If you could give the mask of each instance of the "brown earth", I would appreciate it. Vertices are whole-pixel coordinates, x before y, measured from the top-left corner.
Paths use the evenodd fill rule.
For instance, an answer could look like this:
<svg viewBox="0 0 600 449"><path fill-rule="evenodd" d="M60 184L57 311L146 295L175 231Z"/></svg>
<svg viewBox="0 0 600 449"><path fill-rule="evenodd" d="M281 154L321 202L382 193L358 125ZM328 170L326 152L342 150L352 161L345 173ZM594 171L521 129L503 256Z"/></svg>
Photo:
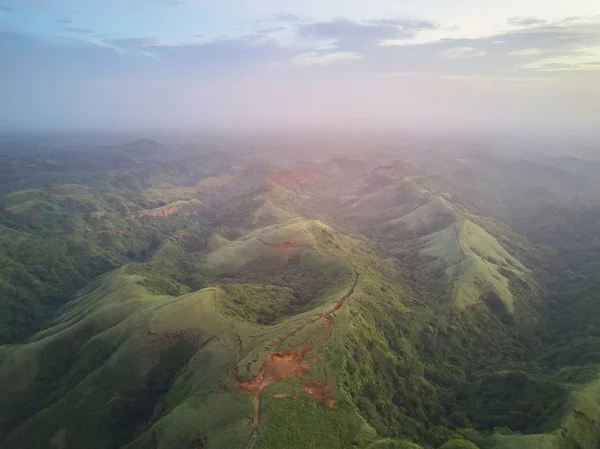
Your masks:
<svg viewBox="0 0 600 449"><path fill-rule="evenodd" d="M269 356L265 356L264 362L256 376L245 378L240 377L237 373L237 366L234 370L234 374L236 382L238 388L253 393L254 414L252 430L242 445L241 449L247 448L253 436L258 430L260 423L260 394L264 388L278 380L287 380L292 377L300 375L307 369L308 365L304 360L305 354L312 350L312 345L308 345L297 351L279 351Z"/></svg>
<svg viewBox="0 0 600 449"><path fill-rule="evenodd" d="M331 390L327 384L323 382L314 381L310 381L303 385L303 390L309 393L310 396L317 402L321 403L330 408L334 406L335 402L334 396Z"/></svg>
<svg viewBox="0 0 600 449"><path fill-rule="evenodd" d="M572 414L574 418L580 420L584 420L593 425L595 425L596 421L595 420L590 418L584 413L575 409L572 409Z"/></svg>
<svg viewBox="0 0 600 449"><path fill-rule="evenodd" d="M239 388L246 391L259 395L264 388L278 380L285 380L303 373L307 369L308 365L305 361L305 355L313 349L312 345L306 345L298 351L280 351L265 357L264 361L257 375L252 377L242 378L236 374L236 381ZM256 416L256 422L258 422L258 416Z"/></svg>
<svg viewBox="0 0 600 449"><path fill-rule="evenodd" d="M308 324L312 324L322 319L324 322L298 351L279 351L265 357L258 374L251 377L240 377L236 366L234 370L234 376L237 388L254 394L253 398L254 410L253 428L240 449L247 449L253 435L258 431L260 423L260 394L265 387L279 380L284 380L304 374L308 367L306 357L314 348L316 337L325 330L332 333L334 326L332 315L343 307L353 294L359 279L359 274L355 272L355 278L351 288L335 305L325 312L317 315L307 322L297 327L291 332L279 338L278 342L282 342L305 328ZM309 393L314 399L328 407L333 407L335 399L331 390L324 382L311 381L304 384L303 389Z"/></svg>

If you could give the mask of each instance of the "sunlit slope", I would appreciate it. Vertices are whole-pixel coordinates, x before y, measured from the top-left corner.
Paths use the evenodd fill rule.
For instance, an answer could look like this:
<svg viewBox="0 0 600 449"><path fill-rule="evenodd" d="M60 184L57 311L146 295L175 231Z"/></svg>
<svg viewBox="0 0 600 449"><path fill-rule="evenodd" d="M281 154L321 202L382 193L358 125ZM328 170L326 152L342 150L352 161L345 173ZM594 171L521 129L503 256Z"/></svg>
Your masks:
<svg viewBox="0 0 600 449"><path fill-rule="evenodd" d="M395 255L409 261L409 269L423 271L433 278L434 282L444 287L440 292L460 310L476 304L485 303L496 312L512 316L515 310L514 285L532 283L529 270L499 242L497 237L491 233L491 229L501 233L502 229L495 225L484 216L471 215L462 205L454 203L449 194L438 195L434 192L424 191L418 201L400 202L400 206L390 209L396 217L371 226L371 233Z"/></svg>
<svg viewBox="0 0 600 449"><path fill-rule="evenodd" d="M177 296L157 294L162 291L184 292L185 288L170 278L169 258L178 263L178 234L167 240L148 264L145 275L141 266L127 266L98 279L66 306L52 326L37 335L31 343L0 349L0 418L4 448L24 448L53 446L101 448L126 446L134 448L234 447L279 448L282 444L297 448L364 447L377 439L377 434L395 423L404 433L416 436L423 425L393 400L393 391L399 388L416 404L435 401L434 389L423 379L423 369L409 341L401 336L410 327L409 292L391 282L396 275L393 265L377 258L363 243L343 235L317 221L297 219L261 229L199 257L200 272L218 264L228 267L219 277L227 282ZM299 302L297 286L305 284L290 276L295 272L310 274L313 268L330 276L312 295L310 302ZM398 370L404 372L402 386L393 386ZM269 275L273 282L252 283Z"/></svg>
<svg viewBox="0 0 600 449"><path fill-rule="evenodd" d="M382 229L392 231L400 231L409 235L422 235L453 223L458 216L450 203L442 197L436 197L406 214L388 221L383 224Z"/></svg>
<svg viewBox="0 0 600 449"><path fill-rule="evenodd" d="M273 224L290 219L299 215L300 201L297 195L275 185L264 184L262 186L247 193L237 196L228 202L223 208L216 211L216 214L221 222L235 228L252 229L259 227Z"/></svg>
<svg viewBox="0 0 600 449"><path fill-rule="evenodd" d="M335 242L344 240L344 236L336 232L328 226L318 221L308 220L301 218L295 218L272 225L257 229L233 241L221 242L216 249L209 254L206 260L206 269L218 271L223 269L232 270L237 270L259 258L290 259L307 250L317 251L324 255L334 251Z"/></svg>
<svg viewBox="0 0 600 449"><path fill-rule="evenodd" d="M425 237L422 240L423 248L422 253L438 260L444 268L444 274L451 287L451 298L459 308L464 308L483 299L493 297L500 301L506 312L510 314L514 313L514 298L510 288L510 280L516 278L524 280L528 270L502 247L497 240L480 226L465 218L462 218L448 228Z"/></svg>
<svg viewBox="0 0 600 449"><path fill-rule="evenodd" d="M106 277L97 289L80 297L70 304L54 329L47 330L39 339L14 351L1 367L2 387L3 427L10 429L12 421L28 413L29 403L42 393L46 395L44 406L3 443L3 447L45 447L58 440L67 447L112 447L124 444L139 431L137 427L154 417L168 416L184 397L177 400L174 382L182 376L193 376L186 382L179 382L182 388L190 382L201 382L195 397L212 410L204 412L203 420L205 432L225 418L230 424L227 433L210 432L216 443L223 438L215 447L227 447L239 432L238 439L242 438L248 424L244 409L251 409L251 403L236 399L234 394L214 387L235 362L235 352L228 331L227 319L215 310L215 290L206 290L176 298L150 295L138 282L141 278L114 273ZM191 431L184 425L179 425L175 433L182 437Z"/></svg>
<svg viewBox="0 0 600 449"><path fill-rule="evenodd" d="M0 214L0 260L4 269L0 275L0 342L14 342L27 336L39 328L43 321L71 295L95 277L130 261L143 258L167 236L179 229L195 226L193 215L197 213L200 202L194 201L173 203L167 207L144 210L130 193L99 193L88 187L77 185L66 185L47 189L33 189L12 193L0 199L3 208Z"/></svg>

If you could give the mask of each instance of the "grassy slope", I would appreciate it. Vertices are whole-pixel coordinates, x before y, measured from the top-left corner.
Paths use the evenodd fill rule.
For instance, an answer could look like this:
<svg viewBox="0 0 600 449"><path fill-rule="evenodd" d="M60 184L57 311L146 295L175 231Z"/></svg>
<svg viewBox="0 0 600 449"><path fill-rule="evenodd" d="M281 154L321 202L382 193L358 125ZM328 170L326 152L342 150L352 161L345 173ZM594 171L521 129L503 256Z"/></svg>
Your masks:
<svg viewBox="0 0 600 449"><path fill-rule="evenodd" d="M362 225L376 223L388 235L395 236L390 247L423 258L402 266L426 270L421 273L399 273L394 263L376 257L365 244L336 232L318 221L292 218L302 210L302 202L280 189L270 187L240 198L220 217L227 226L212 236L197 228L171 233L148 263L128 265L93 284L61 313L53 325L24 346L0 347L1 425L3 447L92 447L173 448L201 444L205 447L243 447L246 440L258 448L291 447L406 447L403 437L437 448L453 434L443 427L435 437L434 426L490 428L497 424L528 422L523 431L547 431L564 414L565 394L581 387L537 374L517 374L532 345L525 341L536 318L529 302L539 293L519 252L532 250L502 228L495 220L473 214L482 197L440 193L432 181L418 177L404 179L398 186L393 172L384 176L387 186L352 198L337 211L339 216ZM493 444L519 446L594 447L598 388L592 384L574 397L561 431L539 437L494 435ZM252 395L237 388L233 368L243 377L258 375L264 357L278 350L297 350L310 341L314 342L305 374L267 386L261 394L259 432L253 433ZM416 292L402 285L408 275L418 277L441 271L447 290ZM22 192L10 206L14 215L30 212L32 201L55 213L46 193ZM313 318L330 310L352 285L354 273L361 275L350 300L332 314L333 328L329 331ZM330 409L304 391L309 381L323 382L331 389L337 403ZM77 205L89 202L89 193L73 185L55 194L71 196ZM208 180L202 188L231 184L232 178L226 176ZM76 230L88 225L86 212ZM402 203L402 207L385 207L391 203Z"/></svg>
<svg viewBox="0 0 600 449"><path fill-rule="evenodd" d="M361 447L375 440L377 435L419 437L428 419L425 411L436 406L436 390L423 377L423 367L408 338L413 321L406 303L411 301L410 294L391 281L397 274L392 264L377 259L365 245L314 221L297 219L262 229L203 257L202 251L193 258L208 282L214 282L213 262L204 267L204 257L219 259L227 267L224 286L185 294L186 287L169 277L178 267L184 232L167 240L149 263L122 269L103 278L66 307L53 327L39 334L35 342L4 350L6 359L0 371L4 387L2 403L6 406L1 416L6 447L39 447L59 439L70 447L106 447L125 443L138 434L131 447L186 447L198 438L208 447L240 447L251 431L252 397L236 388L230 371L235 365L240 376L257 375L264 357L280 350L297 350L311 341L313 346L305 375L268 386L261 395L261 426L253 441L260 448L280 447L281 441L294 441L294 447ZM273 298L272 290L286 289L291 304L294 288L307 283L302 277L285 279L285 260L292 272L310 274L315 267L331 275L310 304L299 304L290 318ZM302 390L303 383L316 380L329 386L336 401L334 408L325 407ZM328 330L319 316L332 308L349 290L355 272L361 275L350 301L332 314L333 329ZM255 300L246 306L241 291L262 299L262 306L275 316L270 325L259 323ZM237 279L257 280L278 274L277 285L243 286L232 283ZM256 240L257 235L272 245L292 241L313 247L294 248L269 246ZM230 246L250 245L254 250L228 252ZM17 384L11 381L27 370L32 374ZM151 295L149 288L156 293L171 291L181 296ZM37 395L47 398L41 405L29 399ZM19 429L14 428L18 420L30 417ZM249 258L240 265L240 253ZM93 428L81 423L94 420Z"/></svg>
<svg viewBox="0 0 600 449"><path fill-rule="evenodd" d="M242 442L249 430L248 416L252 406L247 395L218 385L239 359L241 376L245 369L256 370L256 365L248 369L245 360L260 360L270 340L273 351L280 336L289 332L317 311L310 311L269 327L232 317L217 310L216 289L176 297L150 295L142 285L165 288L164 284L149 281L138 275L130 276L122 269L104 278L97 287L69 304L54 326L40 334L35 341L20 348L4 349L11 354L2 366L3 385L10 386L3 391L3 438L12 431L19 418L34 415L4 443L6 447L41 447L54 438L76 447L104 447L123 443L139 430L137 426L150 417L158 402L168 392L175 377L179 378L164 405L170 412L156 421L151 435L160 435L161 447L169 447L189 434L189 441L210 435L209 447L230 447L232 441ZM343 281L338 287L331 285L323 295L321 309L338 300L347 288ZM37 394L47 397L42 410L30 409ZM362 421L351 406L348 417L357 423L354 432L361 432ZM239 335L241 347L248 353L236 354L231 335ZM323 248L326 241L335 237L320 235L310 240ZM165 258L170 254L168 241L157 254L156 258ZM83 419L96 420L94 429L80 424ZM231 296L237 291L234 284L221 290ZM141 414L140 422L127 422L136 411ZM147 438L142 435L134 446L145 447ZM353 243L340 237L339 248ZM262 244L269 251L285 252L289 249L274 249ZM307 408L315 408L314 402L306 399ZM338 256L324 256L335 264ZM273 240L277 233L262 232ZM266 438L263 447L270 447L268 432ZM310 324L304 332L308 336L312 331ZM345 429L345 419L340 418L341 429ZM299 344L291 337L288 345ZM226 297L222 304L230 304L231 300ZM192 354L199 366L193 365ZM242 414L236 424L235 415ZM204 423L199 430L197 420ZM28 380L21 375L28 371ZM200 389L195 387L202 378ZM257 286L257 292L266 288ZM27 429L37 429L34 434ZM187 363L186 372L181 371Z"/></svg>

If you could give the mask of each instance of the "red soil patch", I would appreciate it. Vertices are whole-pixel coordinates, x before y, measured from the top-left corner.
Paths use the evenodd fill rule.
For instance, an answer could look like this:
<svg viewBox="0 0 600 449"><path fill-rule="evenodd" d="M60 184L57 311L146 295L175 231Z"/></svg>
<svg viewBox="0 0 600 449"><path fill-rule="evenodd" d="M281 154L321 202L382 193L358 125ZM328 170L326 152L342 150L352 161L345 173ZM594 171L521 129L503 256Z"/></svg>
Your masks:
<svg viewBox="0 0 600 449"><path fill-rule="evenodd" d="M286 380L292 377L300 375L307 369L308 365L304 360L305 354L312 350L312 345L307 345L298 351L280 351L265 357L264 361L257 375L252 377L244 378L240 377L237 373L237 367L234 371L236 381L238 388L254 394L253 402L254 404L254 432L260 423L260 394L264 388L278 380Z"/></svg>
<svg viewBox="0 0 600 449"><path fill-rule="evenodd" d="M312 172L305 168L297 168L278 172L266 177L266 182L270 184L290 191L296 184L309 184L314 182L319 178Z"/></svg>
<svg viewBox="0 0 600 449"><path fill-rule="evenodd" d="M303 385L303 390L309 393L310 396L317 402L321 403L330 408L334 406L335 402L334 396L331 390L327 384L322 382L312 381Z"/></svg>
<svg viewBox="0 0 600 449"><path fill-rule="evenodd" d="M313 249L312 245L306 244L302 244L294 243L286 241L282 242L276 244L267 242L265 241L264 237L260 236L256 239L261 243L268 246L278 248L294 248Z"/></svg>
<svg viewBox="0 0 600 449"><path fill-rule="evenodd" d="M575 409L572 409L572 414L575 419L580 420L585 420L585 421L594 425L597 424L595 420L590 418L584 413Z"/></svg>
<svg viewBox="0 0 600 449"><path fill-rule="evenodd" d="M334 324L333 319L329 316L325 316L326 324L328 330L333 330L335 325Z"/></svg>
<svg viewBox="0 0 600 449"><path fill-rule="evenodd" d="M234 376L238 388L253 394L254 412L253 428L240 449L247 448L260 423L260 395L263 389L278 380L287 380L292 377L298 376L304 373L309 366L304 357L313 350L316 336L325 329L331 331L335 328L331 315L340 310L353 294L359 279L360 274L356 273L352 287L332 308L323 313L317 315L307 322L298 326L291 332L277 339L281 342L296 334L308 325L322 319L326 322L318 328L299 351L280 351L265 357L258 374L252 377L243 378L238 375L237 367L234 368ZM321 382L312 381L304 384L303 389L309 393L314 399L328 407L333 407L335 400L333 394L327 385Z"/></svg>
<svg viewBox="0 0 600 449"><path fill-rule="evenodd" d="M304 360L306 354L312 350L312 345L308 345L298 351L280 351L265 357L264 361L257 375L249 378L243 378L236 376L238 387L246 391L258 394L267 386L278 380L287 380L304 372L307 368L307 364Z"/></svg>
<svg viewBox="0 0 600 449"><path fill-rule="evenodd" d="M108 403L111 404L120 400L121 400L120 396L118 394L114 394L109 400Z"/></svg>

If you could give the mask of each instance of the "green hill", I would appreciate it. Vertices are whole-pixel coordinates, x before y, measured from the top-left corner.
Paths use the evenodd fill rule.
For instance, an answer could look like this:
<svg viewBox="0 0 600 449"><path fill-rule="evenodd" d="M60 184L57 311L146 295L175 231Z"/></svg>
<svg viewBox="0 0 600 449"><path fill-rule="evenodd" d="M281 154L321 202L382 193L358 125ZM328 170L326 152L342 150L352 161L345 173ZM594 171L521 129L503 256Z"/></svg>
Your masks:
<svg viewBox="0 0 600 449"><path fill-rule="evenodd" d="M106 159L89 179L78 164L68 183L49 183L40 173L23 191L10 184L0 206L0 448L260 449L281 448L437 449L454 447L595 449L599 437L598 368L600 352L596 235L600 230L600 213L576 190L594 184L594 173L572 160L563 171L558 162L531 156L522 167L510 156L482 153L429 151L378 156L374 161L343 157L278 167L252 153L195 153L192 147L163 157L166 147L146 140L106 149Z"/></svg>

